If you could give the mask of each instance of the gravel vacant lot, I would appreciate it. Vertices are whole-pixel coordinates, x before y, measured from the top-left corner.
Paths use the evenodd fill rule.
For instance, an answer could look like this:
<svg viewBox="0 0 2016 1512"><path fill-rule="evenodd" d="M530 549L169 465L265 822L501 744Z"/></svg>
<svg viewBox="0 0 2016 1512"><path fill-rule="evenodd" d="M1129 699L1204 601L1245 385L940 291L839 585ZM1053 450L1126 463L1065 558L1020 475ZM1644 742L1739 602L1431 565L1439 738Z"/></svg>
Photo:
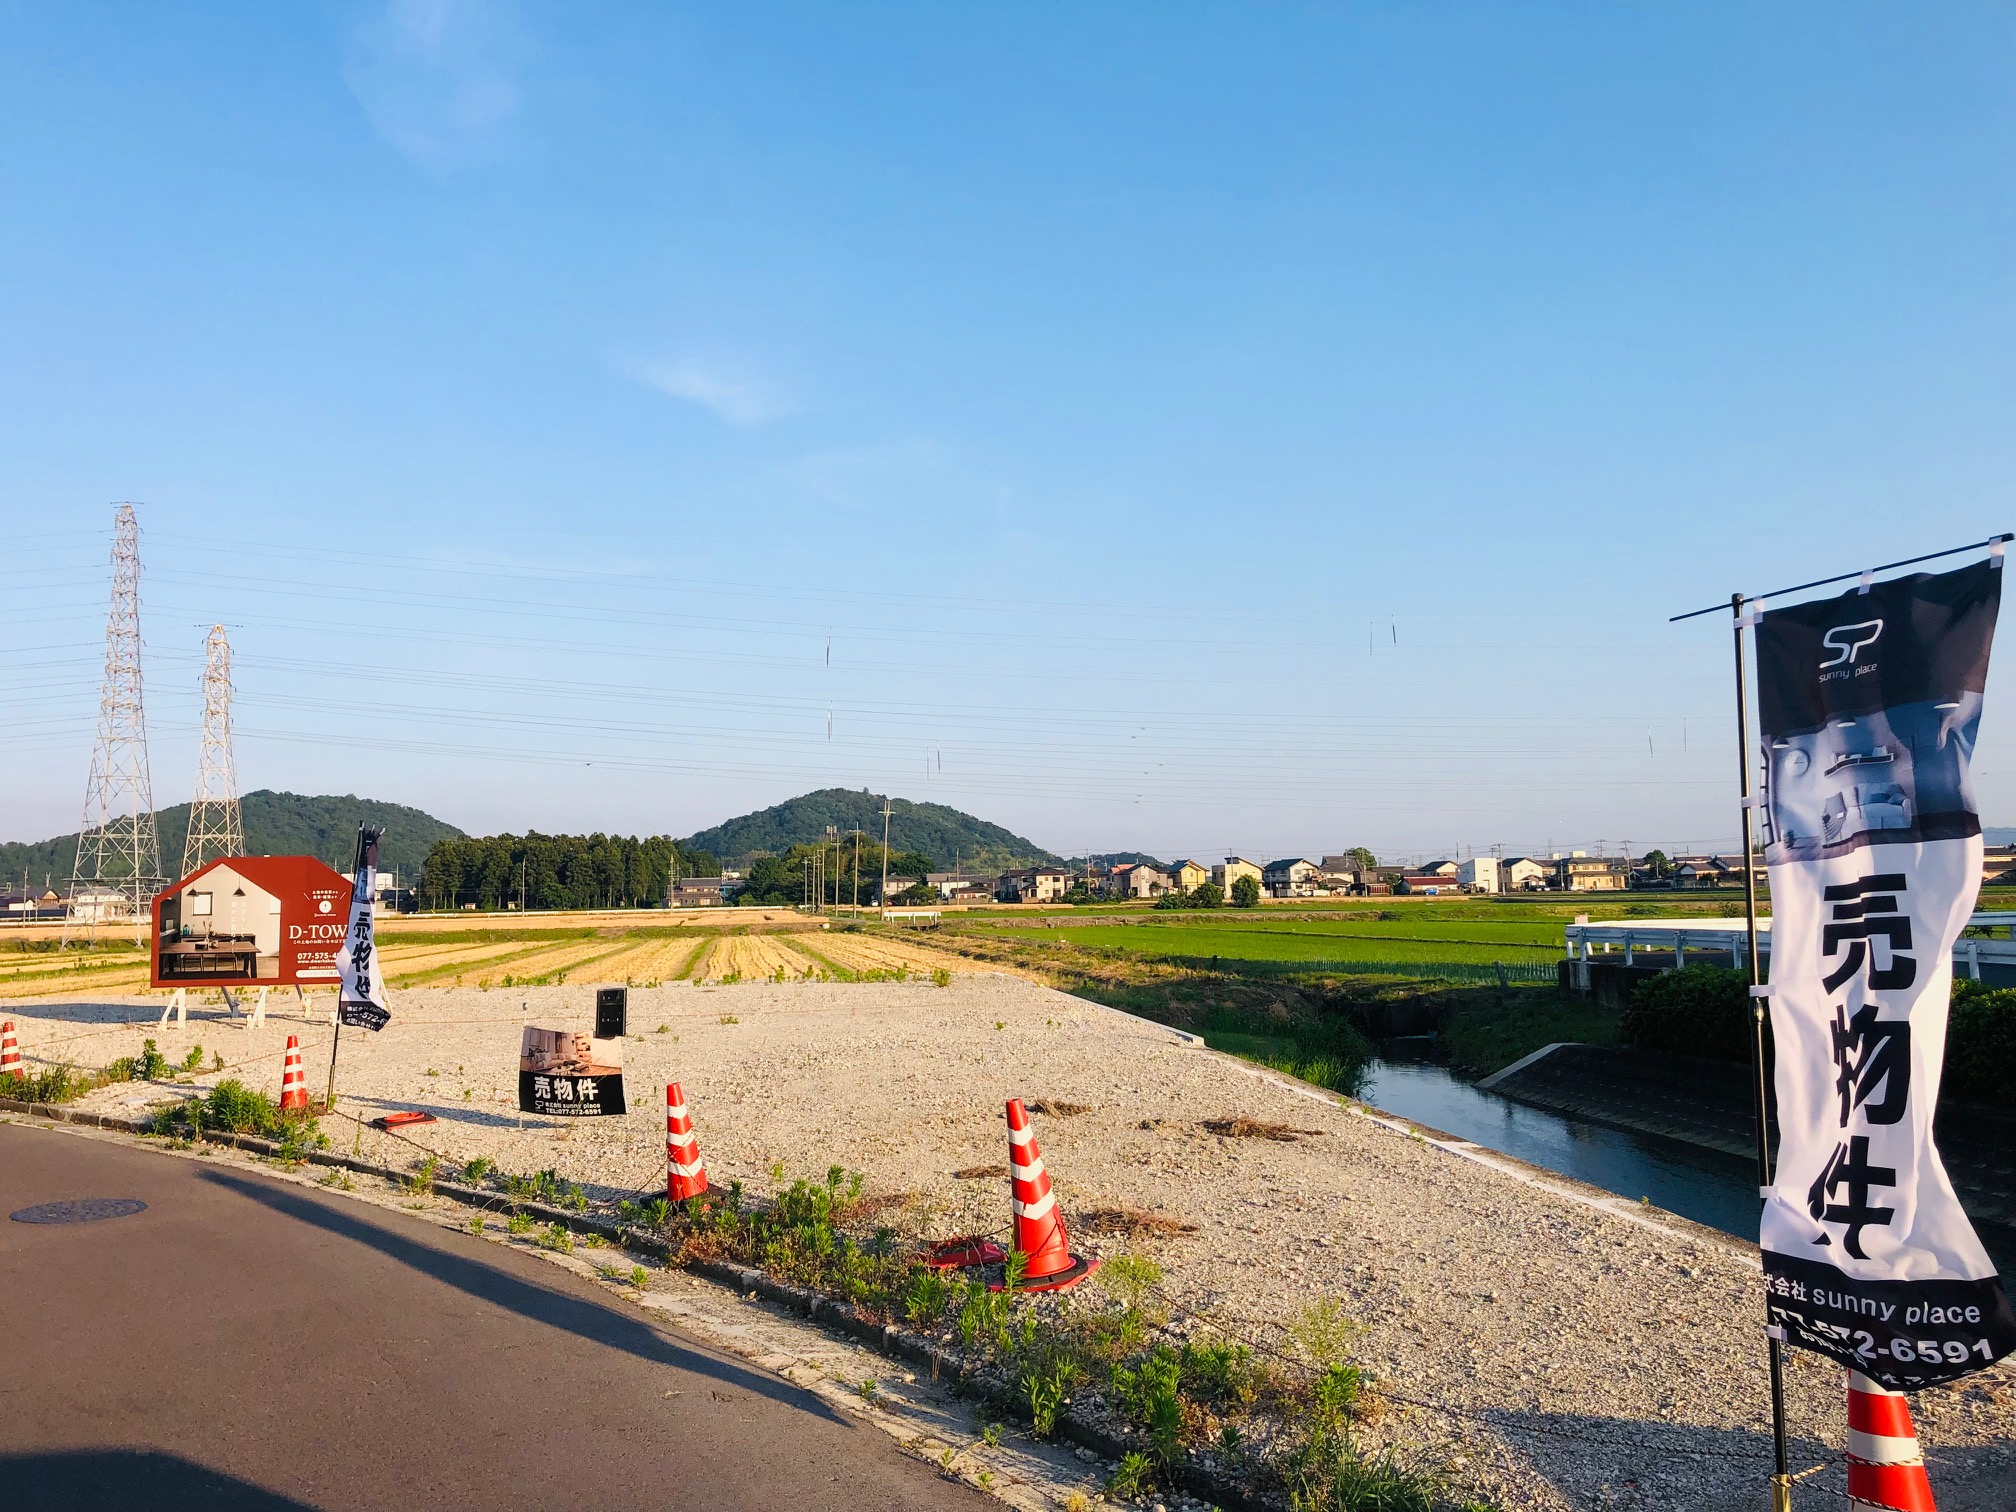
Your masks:
<svg viewBox="0 0 2016 1512"><path fill-rule="evenodd" d="M1263 1345L1312 1300L1336 1296L1368 1327L1360 1350L1391 1404L1370 1435L1397 1444L1439 1443L1507 1509L1765 1508L1770 1443L1754 1252L1704 1229L1370 1119L1331 1096L1195 1046L1162 1028L1015 978L967 975L940 989L927 983L676 985L631 991L627 1118L521 1122L514 1106L520 1024L586 1027L593 1015L589 985L519 990L417 989L394 994L394 1023L381 1035L345 1033L340 1093L363 1117L410 1106L438 1115L416 1139L455 1161L482 1154L519 1173L551 1166L602 1196L662 1187L662 1083L682 1081L711 1174L767 1191L773 1164L803 1176L837 1163L861 1171L906 1228L936 1235L1008 1222L1006 1178L973 1173L1005 1162L1004 1098L1043 1099L1036 1130L1076 1244L1097 1254L1135 1248L1161 1261L1176 1301ZM184 1029L154 1029L161 998L8 1004L30 1061L99 1065L152 1037L176 1061L196 1042L228 1063L183 1085L200 1088L228 1073L277 1092L284 1035L302 1034L314 1091L327 1077L327 992L311 1025L291 1003L256 1032L208 1007ZM2016 1374L2005 1368L1917 1401L1943 1509L2007 1508L2016 1478ZM1840 1448L1845 1433L1839 1369L1798 1355L1788 1378L1801 1468ZM120 1085L92 1094L88 1107L134 1111L170 1094L162 1087ZM1215 1132L1205 1125L1242 1118L1288 1128L1283 1139ZM364 1152L395 1163L421 1150L366 1131ZM1807 1483L1816 1506L1842 1485L1838 1467ZM1169 1219L1158 1234L1121 1217L1129 1211ZM355 1128L338 1117L324 1126L347 1144Z"/></svg>

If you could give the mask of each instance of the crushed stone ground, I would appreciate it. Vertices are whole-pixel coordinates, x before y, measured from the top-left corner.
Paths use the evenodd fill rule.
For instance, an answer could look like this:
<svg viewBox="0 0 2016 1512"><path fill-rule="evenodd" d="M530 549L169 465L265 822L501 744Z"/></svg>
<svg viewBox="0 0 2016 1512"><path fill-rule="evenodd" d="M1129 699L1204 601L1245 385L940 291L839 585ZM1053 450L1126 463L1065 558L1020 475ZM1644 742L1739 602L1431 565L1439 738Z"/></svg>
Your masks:
<svg viewBox="0 0 2016 1512"><path fill-rule="evenodd" d="M517 1044L522 1023L584 1028L592 1021L593 985L494 990L426 988L395 993L393 1026L379 1036L345 1031L339 1093L363 1118L406 1107L437 1115L414 1139L455 1162L483 1154L511 1172L551 1167L600 1196L662 1191L663 1083L681 1080L712 1178L768 1191L772 1166L816 1177L831 1163L860 1171L904 1228L924 1235L1003 1228L1008 1221L1006 1180L958 1175L1005 1161L1003 1101L1012 1095L1084 1108L1034 1122L1066 1218L1102 1209L1167 1218L1169 1224L1085 1223L1073 1245L1091 1253L1145 1252L1163 1264L1173 1298L1260 1345L1280 1345L1282 1325L1315 1300L1334 1296L1367 1327L1358 1352L1392 1402L1366 1442L1437 1446L1506 1509L1765 1509L1770 1452L1756 1252L1676 1218L1605 1209L1561 1182L1493 1168L1359 1115L1335 1097L1195 1046L1163 1028L1013 977L984 975L930 983L673 985L630 992L629 1115L564 1123L515 1113ZM186 1027L156 1028L160 996L9 1003L30 1062L98 1066L152 1038L177 1062L195 1042L227 1062L180 1084L197 1091L230 1074L277 1092L285 1034L301 1035L313 1091L327 1079L329 993L305 1022L290 996L258 1031L205 1006ZM1956 1512L2016 1505L2016 1375L2006 1366L1915 1400L1941 1507ZM1787 1384L1799 1468L1842 1448L1845 1412L1839 1368L1795 1351ZM172 1094L164 1087L125 1084L94 1092L85 1107L132 1115ZM395 1164L421 1149L367 1130L362 1153ZM1289 1129L1292 1139L1211 1131L1241 1119ZM1800 1493L1837 1505L1838 1466ZM324 1126L347 1145L355 1128L338 1117Z"/></svg>

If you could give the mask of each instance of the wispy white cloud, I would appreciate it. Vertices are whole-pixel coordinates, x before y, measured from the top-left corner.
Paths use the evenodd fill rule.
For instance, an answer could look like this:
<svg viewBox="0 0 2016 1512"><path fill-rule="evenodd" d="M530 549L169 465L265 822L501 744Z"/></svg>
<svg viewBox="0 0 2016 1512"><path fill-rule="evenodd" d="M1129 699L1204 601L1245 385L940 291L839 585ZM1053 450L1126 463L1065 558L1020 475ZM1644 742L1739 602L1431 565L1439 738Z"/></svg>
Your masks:
<svg viewBox="0 0 2016 1512"><path fill-rule="evenodd" d="M492 151L522 102L518 77L527 49L524 32L504 5L486 0L388 0L382 11L358 27L352 36L342 75L376 131L401 152L430 168L445 169L480 159Z"/></svg>
<svg viewBox="0 0 2016 1512"><path fill-rule="evenodd" d="M669 396L701 406L734 426L749 428L784 415L789 408L775 388L758 378L722 365L703 363L693 358L635 363L627 369L633 377Z"/></svg>

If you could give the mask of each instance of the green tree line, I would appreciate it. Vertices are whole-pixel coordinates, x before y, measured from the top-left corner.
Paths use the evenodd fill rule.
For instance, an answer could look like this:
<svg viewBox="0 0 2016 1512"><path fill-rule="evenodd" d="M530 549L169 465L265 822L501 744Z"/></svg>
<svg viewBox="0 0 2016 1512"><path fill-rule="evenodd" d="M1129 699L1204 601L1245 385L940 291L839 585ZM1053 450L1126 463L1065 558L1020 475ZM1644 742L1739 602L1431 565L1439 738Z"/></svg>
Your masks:
<svg viewBox="0 0 2016 1512"><path fill-rule="evenodd" d="M436 841L426 857L420 888L422 907L453 910L471 904L488 911L523 901L527 910L662 906L675 865L681 877L720 876L721 866L709 852L683 847L670 837L550 836L529 832L523 836L460 837Z"/></svg>

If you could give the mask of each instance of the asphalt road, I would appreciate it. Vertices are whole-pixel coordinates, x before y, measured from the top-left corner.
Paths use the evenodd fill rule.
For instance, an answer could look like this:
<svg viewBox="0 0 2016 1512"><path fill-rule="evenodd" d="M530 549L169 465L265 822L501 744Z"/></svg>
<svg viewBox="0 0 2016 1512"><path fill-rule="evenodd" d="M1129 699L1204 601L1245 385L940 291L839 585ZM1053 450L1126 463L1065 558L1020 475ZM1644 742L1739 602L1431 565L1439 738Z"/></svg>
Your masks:
<svg viewBox="0 0 2016 1512"><path fill-rule="evenodd" d="M995 1504L900 1454L881 1431L852 1423L788 1383L674 1333L562 1269L495 1244L260 1175L46 1130L0 1125L0 1214L67 1198L140 1198L147 1210L130 1216L51 1226L0 1220L0 1502L15 1512L163 1509L220 1512L457 1509L957 1509L978 1512Z"/></svg>

